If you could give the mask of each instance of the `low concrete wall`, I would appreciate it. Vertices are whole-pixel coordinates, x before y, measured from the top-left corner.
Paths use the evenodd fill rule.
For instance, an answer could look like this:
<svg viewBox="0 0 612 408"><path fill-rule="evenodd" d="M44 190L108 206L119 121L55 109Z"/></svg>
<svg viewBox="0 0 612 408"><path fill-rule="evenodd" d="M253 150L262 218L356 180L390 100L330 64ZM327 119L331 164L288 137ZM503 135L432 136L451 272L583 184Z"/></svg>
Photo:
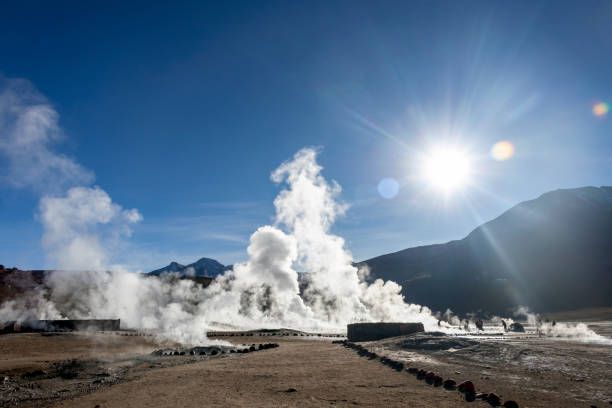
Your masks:
<svg viewBox="0 0 612 408"><path fill-rule="evenodd" d="M69 331L116 331L120 330L120 319L89 319L85 320L32 320L8 322L4 322L0 323L0 334L17 333L46 332Z"/></svg>
<svg viewBox="0 0 612 408"><path fill-rule="evenodd" d="M347 336L349 341L357 342L364 341L372 341L386 338L412 334L419 332L424 332L424 327L422 323L356 323L347 325Z"/></svg>

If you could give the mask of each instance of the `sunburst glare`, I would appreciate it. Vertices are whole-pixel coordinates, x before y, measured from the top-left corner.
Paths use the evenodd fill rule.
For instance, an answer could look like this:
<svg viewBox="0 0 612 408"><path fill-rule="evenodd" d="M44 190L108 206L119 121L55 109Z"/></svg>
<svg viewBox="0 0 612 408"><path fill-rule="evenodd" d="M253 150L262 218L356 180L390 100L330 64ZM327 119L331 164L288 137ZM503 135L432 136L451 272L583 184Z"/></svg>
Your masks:
<svg viewBox="0 0 612 408"><path fill-rule="evenodd" d="M421 164L421 176L430 186L437 190L447 193L463 188L468 184L471 173L471 161L468 154L460 149L450 146L436 148L424 155Z"/></svg>

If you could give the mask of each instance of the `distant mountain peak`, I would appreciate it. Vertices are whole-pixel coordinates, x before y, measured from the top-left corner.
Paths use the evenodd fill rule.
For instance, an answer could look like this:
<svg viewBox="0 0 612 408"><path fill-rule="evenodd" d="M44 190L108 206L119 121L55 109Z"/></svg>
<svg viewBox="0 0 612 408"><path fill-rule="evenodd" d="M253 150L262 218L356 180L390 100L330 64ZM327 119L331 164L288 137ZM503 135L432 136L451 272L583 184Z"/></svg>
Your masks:
<svg viewBox="0 0 612 408"><path fill-rule="evenodd" d="M203 257L192 263L187 265L184 265L174 261L171 262L168 266L149 272L148 275L158 276L169 273L176 273L180 276L199 277L215 277L221 274L229 268L214 259Z"/></svg>

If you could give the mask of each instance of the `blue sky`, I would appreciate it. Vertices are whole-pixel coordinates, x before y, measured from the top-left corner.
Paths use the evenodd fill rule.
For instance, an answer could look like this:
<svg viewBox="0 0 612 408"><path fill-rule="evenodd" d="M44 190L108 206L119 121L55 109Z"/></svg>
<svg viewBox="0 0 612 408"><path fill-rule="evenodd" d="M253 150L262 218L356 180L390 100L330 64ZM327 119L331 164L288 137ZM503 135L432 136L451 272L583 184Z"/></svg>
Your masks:
<svg viewBox="0 0 612 408"><path fill-rule="evenodd" d="M121 255L125 263L147 270L173 261L190 262L204 255L228 264L245 259L248 237L258 226L270 222L274 213L272 201L280 188L269 180L270 172L304 146L318 146L325 176L343 185L342 199L352 206L335 227L358 260L412 246L456 239L517 203L557 188L612 184L612 114L596 117L591 110L596 102L612 102L612 3L605 1L555 1L291 2L167 2L161 5L138 2L21 2L4 5L0 18L0 74L8 78L25 78L47 97L59 114L65 141L56 148L96 174L96 182L124 207L138 209L144 217ZM48 267L40 242L41 230L36 214L39 195L27 189L17 189L0 183L0 263L27 268ZM425 187L414 169L419 153L438 143L451 143L471 152L473 171L470 185L446 197ZM488 152L498 140L511 140L517 151L509 161L495 161ZM391 177L402 186L394 199L383 199L377 192L379 180Z"/></svg>

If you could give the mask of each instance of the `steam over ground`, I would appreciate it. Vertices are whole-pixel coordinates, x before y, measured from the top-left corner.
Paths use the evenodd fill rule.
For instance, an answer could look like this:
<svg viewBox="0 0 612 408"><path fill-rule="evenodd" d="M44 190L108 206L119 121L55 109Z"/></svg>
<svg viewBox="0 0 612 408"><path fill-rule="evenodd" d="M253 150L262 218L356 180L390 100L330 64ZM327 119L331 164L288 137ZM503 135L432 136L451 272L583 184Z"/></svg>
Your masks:
<svg viewBox="0 0 612 408"><path fill-rule="evenodd" d="M113 202L109 194L93 183L95 176L72 159L54 152L53 147L62 137L54 108L25 81L0 80L0 154L6 157L8 180L16 188L26 188L40 194L38 217L44 229L42 241L49 259L62 272L54 272L47 279L48 290L36 289L21 298L0 305L0 320L80 318L120 318L124 327L154 330L161 338L189 344L207 343L206 331L215 327L255 328L260 327L288 327L313 330L343 330L347 323L361 321L421 321L427 330L458 331L445 322L438 326L438 319L428 308L404 302L399 284L378 280L369 285L363 278L368 272L356 268L342 238L331 233L330 228L347 207L337 200L342 188L337 183L326 181L317 162L317 150L304 148L273 172L270 178L282 188L274 202L276 211L275 224L260 227L252 235L247 250L249 259L217 279L206 289L188 280L181 280L171 275L158 279L131 272L113 262L113 253L131 233L131 225L144 219L136 209L125 209ZM305 289L301 295L297 270L304 271Z"/></svg>

